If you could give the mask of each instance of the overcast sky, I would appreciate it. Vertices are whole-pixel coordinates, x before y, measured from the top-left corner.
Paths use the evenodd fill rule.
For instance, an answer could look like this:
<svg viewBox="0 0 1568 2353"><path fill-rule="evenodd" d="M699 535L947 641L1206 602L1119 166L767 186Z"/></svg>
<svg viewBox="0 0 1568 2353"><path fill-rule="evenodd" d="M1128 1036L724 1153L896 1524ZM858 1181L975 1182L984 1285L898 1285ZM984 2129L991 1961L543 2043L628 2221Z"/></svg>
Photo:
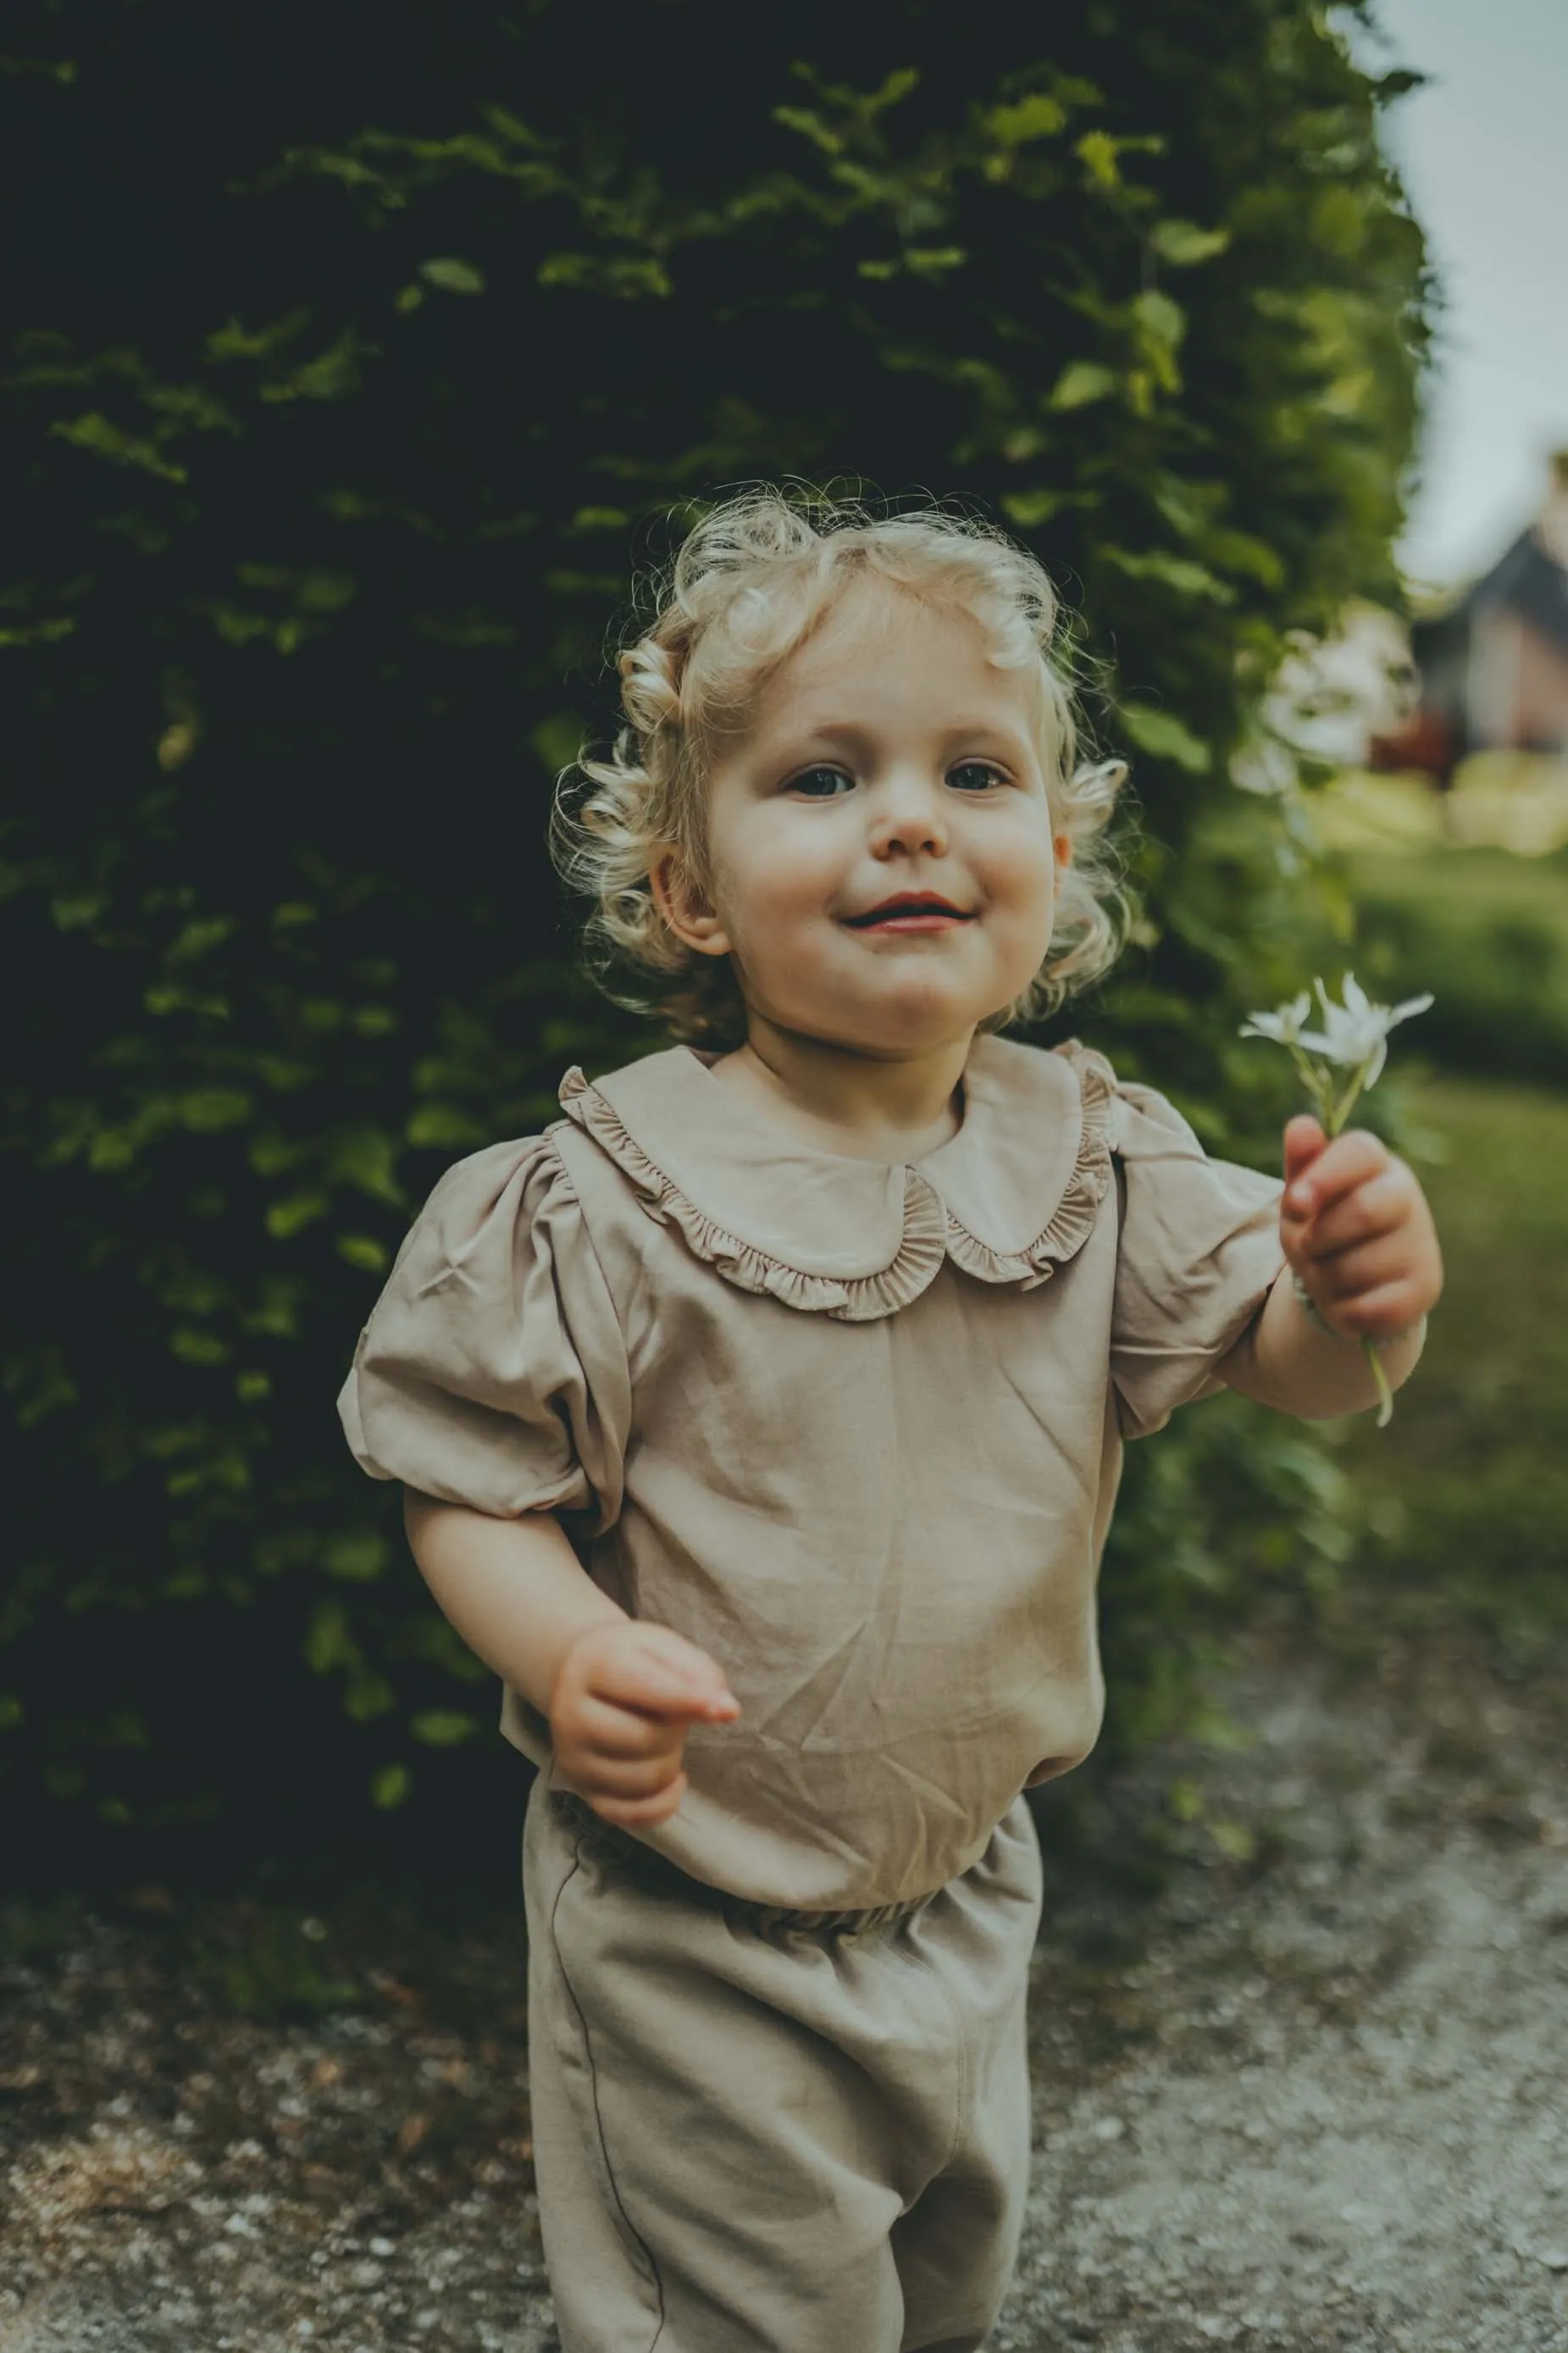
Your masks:
<svg viewBox="0 0 1568 2353"><path fill-rule="evenodd" d="M1443 277L1448 305L1428 396L1419 486L1401 555L1412 578L1443 583L1468 575L1492 559L1540 506L1548 451L1568 444L1568 4L1553 0L1375 0L1386 42L1355 45L1370 65L1408 65L1433 77L1429 85L1397 101L1385 117L1388 138Z"/></svg>

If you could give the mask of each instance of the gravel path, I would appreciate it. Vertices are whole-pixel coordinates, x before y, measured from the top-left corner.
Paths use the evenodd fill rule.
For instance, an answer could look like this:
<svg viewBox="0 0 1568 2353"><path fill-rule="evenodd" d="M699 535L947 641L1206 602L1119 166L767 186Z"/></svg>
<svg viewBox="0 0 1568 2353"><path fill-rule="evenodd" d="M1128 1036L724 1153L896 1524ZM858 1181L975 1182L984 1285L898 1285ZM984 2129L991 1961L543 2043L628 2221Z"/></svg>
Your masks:
<svg viewBox="0 0 1568 2353"><path fill-rule="evenodd" d="M1470 1660L1394 1655L1352 1685L1259 1651L1226 1696L1247 1745L1187 1758L1169 1810L1152 1775L1106 1783L1079 1810L1079 1850L1056 1865L1035 1984L1037 2169L1024 2256L994 2353L1201 2353L1215 2344L1269 2353L1568 2353L1568 1785L1561 1692L1502 1687ZM439 1920L387 1894L348 1892L306 1914L297 1899L174 1898L153 1887L121 1904L0 1909L0 2353L549 2353L555 2343L537 2240L523 2068L518 1905L498 1895L444 1901ZM1132 1826L1157 1803L1173 1824L1163 1883L1151 1887Z"/></svg>

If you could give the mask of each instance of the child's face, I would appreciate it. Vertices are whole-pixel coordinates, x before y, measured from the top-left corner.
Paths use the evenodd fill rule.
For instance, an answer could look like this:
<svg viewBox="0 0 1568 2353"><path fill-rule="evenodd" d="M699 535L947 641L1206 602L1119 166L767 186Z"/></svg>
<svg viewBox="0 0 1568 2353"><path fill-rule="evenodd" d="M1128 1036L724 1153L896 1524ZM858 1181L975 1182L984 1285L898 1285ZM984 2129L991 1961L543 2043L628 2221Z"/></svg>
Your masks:
<svg viewBox="0 0 1568 2353"><path fill-rule="evenodd" d="M709 779L710 906L695 914L660 888L667 912L691 945L731 956L748 1008L774 1026L869 1053L900 1055L963 1038L1028 987L1050 942L1058 869L1069 853L1066 837L1055 840L1026 679L990 664L979 629L961 610L929 607L888 586L857 584L810 639L763 687L741 733L723 740ZM890 898L944 902L948 911L898 912L867 922Z"/></svg>

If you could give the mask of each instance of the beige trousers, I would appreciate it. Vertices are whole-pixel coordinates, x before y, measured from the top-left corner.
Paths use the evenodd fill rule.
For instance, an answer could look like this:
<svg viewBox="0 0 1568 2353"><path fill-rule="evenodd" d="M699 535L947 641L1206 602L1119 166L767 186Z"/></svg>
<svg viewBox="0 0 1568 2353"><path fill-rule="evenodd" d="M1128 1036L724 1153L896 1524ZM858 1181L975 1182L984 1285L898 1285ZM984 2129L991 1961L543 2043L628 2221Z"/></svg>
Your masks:
<svg viewBox="0 0 1568 2353"><path fill-rule="evenodd" d="M569 1799L547 1793L542 1777L531 1797L524 1842L532 2110L541 2224L563 2353L973 2353L995 2317L1016 2256L1030 2156L1024 2002L1040 1907L1040 1862L1033 1821L1020 1797L972 1870L913 1907L848 1927L803 1927L703 1890Z"/></svg>

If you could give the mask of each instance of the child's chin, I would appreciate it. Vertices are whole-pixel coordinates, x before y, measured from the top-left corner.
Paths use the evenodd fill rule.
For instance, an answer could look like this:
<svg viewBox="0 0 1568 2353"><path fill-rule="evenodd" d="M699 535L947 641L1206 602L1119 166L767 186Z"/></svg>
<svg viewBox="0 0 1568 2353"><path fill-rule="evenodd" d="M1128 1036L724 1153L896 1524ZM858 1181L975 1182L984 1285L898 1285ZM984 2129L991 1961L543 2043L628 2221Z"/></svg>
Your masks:
<svg viewBox="0 0 1568 2353"><path fill-rule="evenodd" d="M860 1006L840 1000L832 1009L833 1023L846 1043L860 1046L866 1051L912 1050L945 1044L973 1029L996 1008L973 999L970 993L957 990L905 987L880 993L874 1000Z"/></svg>

